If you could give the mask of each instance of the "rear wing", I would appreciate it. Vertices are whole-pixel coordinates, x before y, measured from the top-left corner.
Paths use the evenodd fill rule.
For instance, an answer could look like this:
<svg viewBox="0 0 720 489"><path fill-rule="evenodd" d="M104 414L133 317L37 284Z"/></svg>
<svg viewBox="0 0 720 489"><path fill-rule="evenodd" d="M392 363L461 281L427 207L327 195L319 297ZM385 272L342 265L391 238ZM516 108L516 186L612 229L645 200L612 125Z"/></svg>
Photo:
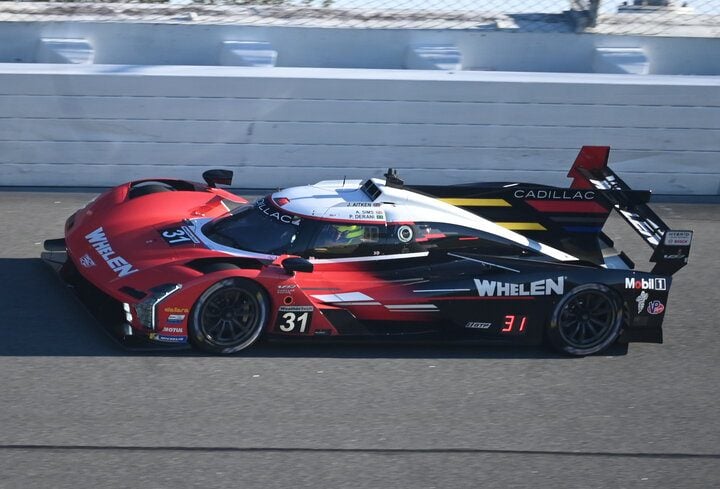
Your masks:
<svg viewBox="0 0 720 489"><path fill-rule="evenodd" d="M687 264L693 233L689 230L671 230L664 222L647 204L650 197L650 191L634 191L607 166L610 148L606 146L583 146L568 174L573 180L570 188L600 190L602 196L620 215L654 250L650 260L655 264L652 273L672 275Z"/></svg>

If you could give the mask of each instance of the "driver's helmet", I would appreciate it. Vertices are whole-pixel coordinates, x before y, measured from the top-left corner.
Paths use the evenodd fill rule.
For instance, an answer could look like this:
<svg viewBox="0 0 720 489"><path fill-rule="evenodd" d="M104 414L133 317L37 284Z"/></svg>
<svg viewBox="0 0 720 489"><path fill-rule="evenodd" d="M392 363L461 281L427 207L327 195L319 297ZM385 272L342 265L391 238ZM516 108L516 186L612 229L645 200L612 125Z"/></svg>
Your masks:
<svg viewBox="0 0 720 489"><path fill-rule="evenodd" d="M345 242L347 243L358 242L363 238L364 232L363 228L358 225L335 225L334 227L337 233L336 242Z"/></svg>

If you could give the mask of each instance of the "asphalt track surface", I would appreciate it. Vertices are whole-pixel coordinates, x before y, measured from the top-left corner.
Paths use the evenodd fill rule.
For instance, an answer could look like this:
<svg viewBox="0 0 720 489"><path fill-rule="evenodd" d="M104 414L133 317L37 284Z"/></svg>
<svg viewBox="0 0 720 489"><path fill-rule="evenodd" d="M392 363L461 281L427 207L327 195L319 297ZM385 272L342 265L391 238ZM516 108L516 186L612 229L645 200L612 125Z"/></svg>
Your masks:
<svg viewBox="0 0 720 489"><path fill-rule="evenodd" d="M196 487L321 488L483 488L708 488L720 485L720 342L718 338L720 205L658 204L653 207L675 228L696 230L690 265L677 274L666 314L665 345L633 344L625 356L620 352L578 359L563 357L539 348L488 348L453 346L323 345L263 344L239 356L219 358L192 352L140 353L123 350L106 336L70 292L38 258L44 238L60 237L64 218L91 198L95 192L0 191L0 488ZM650 250L617 218L606 227L618 246L639 262Z"/></svg>

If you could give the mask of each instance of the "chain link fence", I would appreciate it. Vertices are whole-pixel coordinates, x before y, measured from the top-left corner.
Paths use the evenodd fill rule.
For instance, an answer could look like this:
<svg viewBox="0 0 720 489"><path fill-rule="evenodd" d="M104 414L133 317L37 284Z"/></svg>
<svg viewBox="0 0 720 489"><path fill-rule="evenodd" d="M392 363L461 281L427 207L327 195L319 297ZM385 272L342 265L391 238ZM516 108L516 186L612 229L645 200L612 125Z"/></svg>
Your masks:
<svg viewBox="0 0 720 489"><path fill-rule="evenodd" d="M720 37L720 0L693 0L680 2L669 0L399 0L194 0L143 1L64 0L41 2L27 1L0 1L0 22L46 21L133 22L300 26L317 27L437 29L459 29L516 32L576 32L601 34Z"/></svg>

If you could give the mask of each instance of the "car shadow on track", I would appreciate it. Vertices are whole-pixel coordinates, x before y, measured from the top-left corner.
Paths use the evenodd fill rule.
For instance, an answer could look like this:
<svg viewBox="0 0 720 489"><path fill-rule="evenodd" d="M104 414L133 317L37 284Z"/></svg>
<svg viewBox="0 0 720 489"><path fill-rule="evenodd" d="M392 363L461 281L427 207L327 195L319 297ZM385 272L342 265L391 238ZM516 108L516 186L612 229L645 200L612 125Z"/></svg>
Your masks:
<svg viewBox="0 0 720 489"><path fill-rule="evenodd" d="M0 258L0 356L204 356L203 353L188 349L182 350L135 347L127 348L108 336L97 321L84 307L69 288L65 286L51 269L39 259L14 259ZM235 356L224 357L230 360L237 357L264 358L282 357L299 358L465 358L572 359L541 347L482 346L463 344L433 344L369 342L353 343L324 341L310 343L306 340L299 342L262 342ZM617 347L604 355L623 355L627 348Z"/></svg>
<svg viewBox="0 0 720 489"><path fill-rule="evenodd" d="M87 356L121 355L125 353L107 337L94 319L84 308L70 289L63 285L53 270L39 259L13 259L1 258L0 263L0 356Z"/></svg>

